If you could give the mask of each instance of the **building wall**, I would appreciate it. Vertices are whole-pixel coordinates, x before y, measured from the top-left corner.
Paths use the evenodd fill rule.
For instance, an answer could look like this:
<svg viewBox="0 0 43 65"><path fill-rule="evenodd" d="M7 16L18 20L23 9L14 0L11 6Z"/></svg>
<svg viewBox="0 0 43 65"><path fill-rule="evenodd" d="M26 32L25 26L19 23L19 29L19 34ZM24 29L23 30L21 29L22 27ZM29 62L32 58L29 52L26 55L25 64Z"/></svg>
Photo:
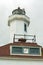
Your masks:
<svg viewBox="0 0 43 65"><path fill-rule="evenodd" d="M10 42L14 42L13 41L14 34L22 34L23 35L28 33L24 31L24 22L27 26L28 28L28 23L21 20L15 20L13 21L12 21L9 28L10 32ZM22 36L20 37L19 35L20 38L25 38ZM18 38L18 37L19 36L15 37Z"/></svg>
<svg viewBox="0 0 43 65"><path fill-rule="evenodd" d="M35 61L29 60L31 61L27 60L29 61L19 60L1 60L0 58L0 65L43 65L43 61Z"/></svg>

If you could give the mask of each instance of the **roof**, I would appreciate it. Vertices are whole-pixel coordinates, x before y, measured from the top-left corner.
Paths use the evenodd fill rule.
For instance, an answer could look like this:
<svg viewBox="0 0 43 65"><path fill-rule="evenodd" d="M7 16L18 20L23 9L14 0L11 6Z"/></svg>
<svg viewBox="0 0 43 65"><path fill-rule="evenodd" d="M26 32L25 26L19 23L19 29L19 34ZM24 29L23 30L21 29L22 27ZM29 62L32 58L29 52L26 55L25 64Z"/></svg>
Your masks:
<svg viewBox="0 0 43 65"><path fill-rule="evenodd" d="M20 7L18 7L18 9L13 10L12 13L13 15L17 14L21 15L19 14L25 15L25 10L24 9L20 9Z"/></svg>
<svg viewBox="0 0 43 65"><path fill-rule="evenodd" d="M8 57L13 58L28 58L39 59L43 59L43 55L41 56L31 56L25 55L27 56L23 55L10 55L10 45L23 46L30 46L37 47L41 47L43 51L43 48L39 45L37 43L33 43L27 42L29 43L23 42L16 42L14 43L10 43L0 47L0 59L1 57L5 57L10 58Z"/></svg>

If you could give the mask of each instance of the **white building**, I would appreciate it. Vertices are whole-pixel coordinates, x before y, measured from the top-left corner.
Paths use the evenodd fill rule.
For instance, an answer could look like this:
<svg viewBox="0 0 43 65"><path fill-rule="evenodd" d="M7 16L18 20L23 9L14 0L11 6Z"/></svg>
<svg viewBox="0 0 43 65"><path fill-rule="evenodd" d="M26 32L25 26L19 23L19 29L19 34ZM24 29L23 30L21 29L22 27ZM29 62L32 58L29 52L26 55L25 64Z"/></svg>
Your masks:
<svg viewBox="0 0 43 65"><path fill-rule="evenodd" d="M29 26L30 21L28 16L26 16L26 13L24 9L21 9L18 7L19 8L12 11L12 15L10 17L9 15L8 24L10 31L10 43L9 43L5 45L0 47L0 64L3 65L1 64L8 65L13 65L11 64L15 65L13 64L18 65L35 65L33 64L38 65L43 65L43 50L42 46L38 45L36 42L36 40L35 35L27 35L28 31L27 29Z"/></svg>

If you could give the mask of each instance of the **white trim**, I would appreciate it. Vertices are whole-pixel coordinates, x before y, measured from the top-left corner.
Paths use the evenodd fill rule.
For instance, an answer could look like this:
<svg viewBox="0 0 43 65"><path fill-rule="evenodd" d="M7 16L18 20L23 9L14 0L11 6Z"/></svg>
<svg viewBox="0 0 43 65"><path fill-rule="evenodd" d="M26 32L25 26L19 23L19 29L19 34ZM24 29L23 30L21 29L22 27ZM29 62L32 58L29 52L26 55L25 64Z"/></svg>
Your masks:
<svg viewBox="0 0 43 65"><path fill-rule="evenodd" d="M41 46L40 49L40 56L42 56Z"/></svg>
<svg viewBox="0 0 43 65"><path fill-rule="evenodd" d="M42 59L34 58L36 59L32 58L16 58L12 57L14 58L8 57L0 57L0 60L17 60L22 61L20 60L25 61L43 61L43 59Z"/></svg>
<svg viewBox="0 0 43 65"><path fill-rule="evenodd" d="M29 17L28 17L25 15L19 15L15 14L17 15L13 15L9 17L8 22L8 23L10 27L10 22L13 22L13 20L23 20L29 23L28 24L30 23Z"/></svg>
<svg viewBox="0 0 43 65"><path fill-rule="evenodd" d="M12 53L12 47L25 47L27 46L17 46L15 44L14 46L10 46L10 55L17 55L28 56L41 56L42 55L41 48L42 47L33 47L29 46L31 47L28 46L27 47L31 48L40 48L40 54L26 54L28 53L22 54L16 54Z"/></svg>

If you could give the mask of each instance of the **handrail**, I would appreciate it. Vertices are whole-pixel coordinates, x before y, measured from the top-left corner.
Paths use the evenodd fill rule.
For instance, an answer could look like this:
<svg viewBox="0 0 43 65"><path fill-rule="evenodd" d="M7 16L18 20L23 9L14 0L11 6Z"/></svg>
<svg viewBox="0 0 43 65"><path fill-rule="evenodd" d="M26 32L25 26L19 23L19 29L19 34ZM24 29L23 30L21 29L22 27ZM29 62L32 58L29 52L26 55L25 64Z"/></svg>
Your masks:
<svg viewBox="0 0 43 65"><path fill-rule="evenodd" d="M26 41L29 40L27 41L32 40L32 42L36 42L36 36L34 35L28 35L18 34L14 34L13 42L15 42L15 40L18 40L22 38L22 39L26 39ZM21 36L23 37L20 37ZM30 37L30 38L29 39L29 37Z"/></svg>

